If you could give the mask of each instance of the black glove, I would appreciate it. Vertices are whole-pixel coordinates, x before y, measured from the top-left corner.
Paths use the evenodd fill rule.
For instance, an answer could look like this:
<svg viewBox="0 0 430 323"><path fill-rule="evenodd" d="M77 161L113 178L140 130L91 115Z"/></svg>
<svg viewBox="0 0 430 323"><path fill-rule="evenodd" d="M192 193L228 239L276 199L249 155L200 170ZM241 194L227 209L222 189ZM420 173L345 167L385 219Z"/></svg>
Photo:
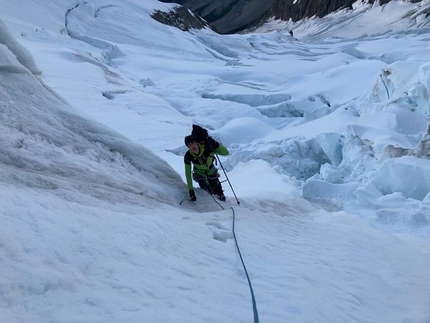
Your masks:
<svg viewBox="0 0 430 323"><path fill-rule="evenodd" d="M196 197L195 194L194 189L190 190L189 189L190 200L192 201L196 201Z"/></svg>
<svg viewBox="0 0 430 323"><path fill-rule="evenodd" d="M205 142L205 145L211 146L214 149L216 149L221 145L211 137L208 137Z"/></svg>

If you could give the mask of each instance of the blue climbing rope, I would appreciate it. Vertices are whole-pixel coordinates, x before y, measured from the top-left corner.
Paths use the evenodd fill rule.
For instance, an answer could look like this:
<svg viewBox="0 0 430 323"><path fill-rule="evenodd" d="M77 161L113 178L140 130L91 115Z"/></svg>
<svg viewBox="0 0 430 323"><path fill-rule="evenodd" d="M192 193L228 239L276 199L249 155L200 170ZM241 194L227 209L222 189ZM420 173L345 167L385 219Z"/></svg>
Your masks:
<svg viewBox="0 0 430 323"><path fill-rule="evenodd" d="M257 306L250 278L242 256L240 250L237 240L235 232L235 212L233 207L230 207L232 211L233 216L232 231L235 243L241 262L246 275L252 299L253 309L254 319L254 323L259 323L259 320ZM226 209L214 198L213 198L216 203L224 210ZM181 205L182 203L187 197L185 197L179 204Z"/></svg>
<svg viewBox="0 0 430 323"><path fill-rule="evenodd" d="M257 306L252 286L245 264L243 260L237 240L235 232L235 212L233 207L231 207L233 214L233 222L232 229L233 235L237 249L239 256L245 272L248 283L250 290L252 299L254 318L254 323L259 323L259 320Z"/></svg>

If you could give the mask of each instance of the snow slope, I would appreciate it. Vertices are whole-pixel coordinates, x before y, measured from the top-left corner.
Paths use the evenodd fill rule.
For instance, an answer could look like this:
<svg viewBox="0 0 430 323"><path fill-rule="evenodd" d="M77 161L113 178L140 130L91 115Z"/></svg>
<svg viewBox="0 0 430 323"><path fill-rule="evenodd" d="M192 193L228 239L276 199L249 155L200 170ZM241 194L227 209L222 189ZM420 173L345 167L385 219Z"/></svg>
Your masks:
<svg viewBox="0 0 430 323"><path fill-rule="evenodd" d="M78 3L66 0L52 2L19 0L19 6L11 2L0 2L0 184L2 233L0 237L0 320L6 322L163 322L251 322L254 317L248 284L233 240L232 221L235 213L235 231L252 283L261 322L430 322L430 266L428 160L426 155L429 78L428 70L429 39L422 17L405 32L389 32L356 38L346 34L319 33L297 42L288 34L288 23L273 32L223 36L205 30L186 33L153 21L149 15L155 9L166 11L174 6L153 1L95 1ZM221 159L240 202L239 206L229 185L224 181L227 203L217 204L209 195L197 189L197 203L188 202L183 172L184 136L190 133L192 122L207 127L212 135L227 145L231 154ZM423 10L425 3L412 5L399 3L384 7L388 18L404 16L405 9ZM325 25L332 33L337 20L316 20L307 22L313 29ZM374 10L362 11L361 20L373 21Z"/></svg>

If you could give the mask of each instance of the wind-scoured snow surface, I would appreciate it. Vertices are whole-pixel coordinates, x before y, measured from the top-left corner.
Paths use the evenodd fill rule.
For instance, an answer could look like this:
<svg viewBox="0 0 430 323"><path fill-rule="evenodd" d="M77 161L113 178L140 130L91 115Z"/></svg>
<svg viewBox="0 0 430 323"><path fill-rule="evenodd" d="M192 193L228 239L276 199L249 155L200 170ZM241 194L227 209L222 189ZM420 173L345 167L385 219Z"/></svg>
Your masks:
<svg viewBox="0 0 430 323"><path fill-rule="evenodd" d="M187 32L155 22L150 16L156 9L167 12L176 6L152 0L72 1L19 0L0 3L0 194L1 198L0 271L0 322L17 323L215 322L253 322L252 298L232 234L232 206L235 213L235 233L253 285L260 322L273 323L297 322L430 323L430 172L429 149L430 47L429 2L409 3L395 1L381 7L357 4L352 11L341 11L323 19L310 19L296 23L272 21L253 33L221 36L207 30ZM184 137L190 133L192 124L197 122L228 147L231 155L220 158L234 190L224 181L227 203L217 204L210 196L196 188L197 202L189 202L183 171Z"/></svg>

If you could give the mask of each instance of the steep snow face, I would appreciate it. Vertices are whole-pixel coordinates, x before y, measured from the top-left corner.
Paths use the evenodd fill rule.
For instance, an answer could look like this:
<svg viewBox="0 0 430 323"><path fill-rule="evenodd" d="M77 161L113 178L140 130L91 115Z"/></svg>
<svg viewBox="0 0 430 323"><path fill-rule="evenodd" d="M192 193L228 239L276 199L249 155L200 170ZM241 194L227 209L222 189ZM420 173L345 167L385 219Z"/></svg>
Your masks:
<svg viewBox="0 0 430 323"><path fill-rule="evenodd" d="M1 147L2 177L5 182L18 185L50 189L54 191L59 188L78 191L112 201L118 200L114 191L124 191L134 194L142 195L160 202L175 203L183 184L177 173L163 160L144 147L135 144L119 134L78 112L63 99L46 86L40 77L40 71L37 67L31 54L15 40L4 23L0 21L1 58L0 62L1 94L0 103L2 116L1 133ZM159 190L162 183L166 185L166 190Z"/></svg>
<svg viewBox="0 0 430 323"><path fill-rule="evenodd" d="M7 25L0 19L0 44L4 45L7 48L4 48L3 53L1 65L1 69L5 71L11 70L12 72L15 68L15 71L23 71L23 72L27 69L31 74L38 75L42 73L37 67L32 56L28 50L17 41L11 33Z"/></svg>

